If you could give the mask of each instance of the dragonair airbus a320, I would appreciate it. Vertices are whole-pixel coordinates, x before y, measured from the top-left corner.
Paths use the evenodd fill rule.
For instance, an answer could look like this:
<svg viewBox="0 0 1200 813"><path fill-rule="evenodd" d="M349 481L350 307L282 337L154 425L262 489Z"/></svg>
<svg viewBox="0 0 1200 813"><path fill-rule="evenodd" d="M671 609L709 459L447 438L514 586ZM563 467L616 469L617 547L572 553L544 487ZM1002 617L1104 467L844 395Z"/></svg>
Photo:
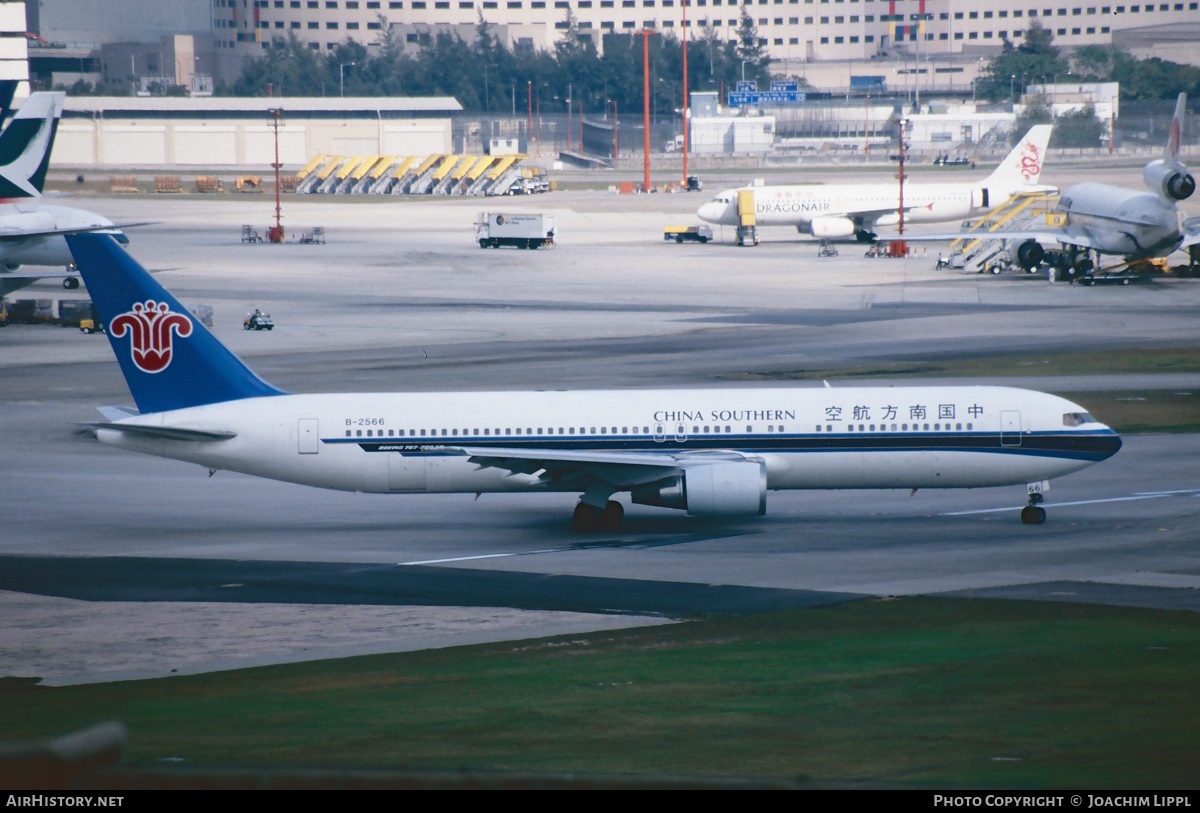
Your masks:
<svg viewBox="0 0 1200 813"><path fill-rule="evenodd" d="M769 490L935 488L1027 485L1031 503L1021 512L1025 523L1044 522L1041 494L1046 482L1110 457L1121 447L1121 438L1078 405L1051 394L1001 387L663 389L638 391L286 394L255 376L108 235L80 234L66 237L139 409L102 408L111 422L91 424L98 440L121 448L267 478L344 491L388 493L566 492L580 495L571 524L578 530L617 528L624 510L615 495L625 492L633 503L681 510L698 517L751 517L764 514Z"/></svg>
<svg viewBox="0 0 1200 813"><path fill-rule="evenodd" d="M796 185L745 187L753 196L755 221L758 226L790 226L805 234L824 239L856 238L863 242L874 241L876 228L898 225L899 221L899 182L866 184ZM904 222L913 224L957 221L991 211L1017 194L1055 191L1053 187L1039 186L1039 180L1052 125L1035 125L1018 143L990 176L979 183L904 183ZM707 222L724 225L739 225L738 190L730 189L721 192L711 201L699 207L696 214Z"/></svg>

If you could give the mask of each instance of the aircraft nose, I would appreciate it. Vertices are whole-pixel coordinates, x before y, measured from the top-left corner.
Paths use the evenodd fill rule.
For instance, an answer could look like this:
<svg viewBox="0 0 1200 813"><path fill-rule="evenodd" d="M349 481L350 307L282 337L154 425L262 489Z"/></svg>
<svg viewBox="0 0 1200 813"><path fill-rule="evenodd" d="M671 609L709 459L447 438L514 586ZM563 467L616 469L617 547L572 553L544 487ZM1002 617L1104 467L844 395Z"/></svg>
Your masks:
<svg viewBox="0 0 1200 813"><path fill-rule="evenodd" d="M1113 456L1119 451L1122 446L1122 438L1114 431L1109 428L1106 433L1101 435L1096 438L1096 451L1099 460L1103 460Z"/></svg>
<svg viewBox="0 0 1200 813"><path fill-rule="evenodd" d="M720 223L723 212L723 205L711 201L700 206L697 211L697 214L701 219L711 223Z"/></svg>

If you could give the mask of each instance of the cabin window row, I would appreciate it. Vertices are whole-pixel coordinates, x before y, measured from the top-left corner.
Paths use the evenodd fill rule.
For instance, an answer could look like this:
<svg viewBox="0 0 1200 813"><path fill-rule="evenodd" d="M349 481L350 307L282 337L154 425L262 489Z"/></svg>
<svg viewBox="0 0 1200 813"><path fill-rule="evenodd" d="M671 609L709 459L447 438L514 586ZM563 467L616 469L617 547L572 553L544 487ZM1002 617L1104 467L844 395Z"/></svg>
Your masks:
<svg viewBox="0 0 1200 813"><path fill-rule="evenodd" d="M610 434L650 434L650 427L614 427L577 427L540 428L512 428L436 429L365 430L365 437L441 437L522 436L565 435ZM364 430L346 430L346 437L364 437Z"/></svg>
<svg viewBox="0 0 1200 813"><path fill-rule="evenodd" d="M652 429L648 426L638 427L602 427L537 428L536 433L533 428L458 429L411 429L345 430L345 437L435 437L534 436L559 435L563 436L620 434L649 435ZM691 434L732 433L732 426L696 426L691 427ZM676 426L672 432L660 425L655 427L654 434L684 434L687 428L682 425ZM765 428L768 433L785 432L785 425L769 425ZM753 434L754 426L748 425L745 432Z"/></svg>

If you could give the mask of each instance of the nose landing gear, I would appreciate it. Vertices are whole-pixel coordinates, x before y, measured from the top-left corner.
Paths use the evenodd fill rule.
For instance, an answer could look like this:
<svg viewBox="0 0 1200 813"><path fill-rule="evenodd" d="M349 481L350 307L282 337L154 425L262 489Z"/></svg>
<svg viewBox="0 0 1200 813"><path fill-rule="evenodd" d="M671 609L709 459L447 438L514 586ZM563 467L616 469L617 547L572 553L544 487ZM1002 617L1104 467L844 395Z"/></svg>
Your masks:
<svg viewBox="0 0 1200 813"><path fill-rule="evenodd" d="M1029 504L1023 508L1020 515L1022 523L1027 524L1041 525L1045 523L1046 519L1046 510L1040 506L1044 499L1042 493L1029 493Z"/></svg>

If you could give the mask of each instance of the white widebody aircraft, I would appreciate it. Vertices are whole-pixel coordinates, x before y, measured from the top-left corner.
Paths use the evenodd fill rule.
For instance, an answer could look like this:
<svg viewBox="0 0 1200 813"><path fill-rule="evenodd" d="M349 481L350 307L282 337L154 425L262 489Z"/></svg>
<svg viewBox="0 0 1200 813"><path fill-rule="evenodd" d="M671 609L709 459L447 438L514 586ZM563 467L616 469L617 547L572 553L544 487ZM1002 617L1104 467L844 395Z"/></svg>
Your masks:
<svg viewBox="0 0 1200 813"><path fill-rule="evenodd" d="M344 491L386 493L570 491L581 495L571 523L578 530L617 529L624 510L612 495L628 491L633 503L679 509L701 517L751 517L765 513L767 491L785 489L961 488L1027 484L1030 500L1021 517L1027 523L1044 522L1041 493L1049 479L1076 471L1117 453L1122 440L1076 404L1046 393L1000 387L679 389L635 391L286 394L256 377L108 235L83 234L66 236L139 410L101 409L111 422L90 424L100 441L130 450L273 479Z"/></svg>
<svg viewBox="0 0 1200 813"><path fill-rule="evenodd" d="M987 232L985 238L1008 240L1016 262L1028 271L1044 261L1065 271L1086 272L1095 266L1088 253L1121 256L1120 268L1138 260L1167 257L1177 250L1200 243L1200 228L1186 222L1178 204L1195 193L1196 182L1179 159L1182 124L1186 105L1186 94L1179 94L1163 158L1152 160L1143 169L1143 181L1149 192L1091 182L1072 185L1062 193L1055 210L1065 216L1065 224L1059 228L1044 227ZM920 235L916 240L931 241L958 239L961 234ZM1062 245L1062 251L1046 252L1042 242Z"/></svg>
<svg viewBox="0 0 1200 813"><path fill-rule="evenodd" d="M761 186L743 187L753 193L756 226L790 226L805 234L824 239L856 238L862 242L874 241L876 227L896 226L899 222L900 194L899 182L892 183ZM903 193L905 223L919 224L957 221L992 211L1017 194L1051 191L1056 189L1038 184L1052 127L1048 125L1035 125L988 178L978 183L905 183ZM697 210L699 218L714 224L739 226L738 189L727 189Z"/></svg>
<svg viewBox="0 0 1200 813"><path fill-rule="evenodd" d="M62 114L65 94L60 92L37 92L30 95L16 115L0 135L0 297L45 278L61 278L66 289L78 288L79 282L70 251L63 237L64 232L84 230L103 231L126 243L126 236L110 221L89 211L46 203L41 196L58 123ZM24 266L56 266L64 271L32 271Z"/></svg>

